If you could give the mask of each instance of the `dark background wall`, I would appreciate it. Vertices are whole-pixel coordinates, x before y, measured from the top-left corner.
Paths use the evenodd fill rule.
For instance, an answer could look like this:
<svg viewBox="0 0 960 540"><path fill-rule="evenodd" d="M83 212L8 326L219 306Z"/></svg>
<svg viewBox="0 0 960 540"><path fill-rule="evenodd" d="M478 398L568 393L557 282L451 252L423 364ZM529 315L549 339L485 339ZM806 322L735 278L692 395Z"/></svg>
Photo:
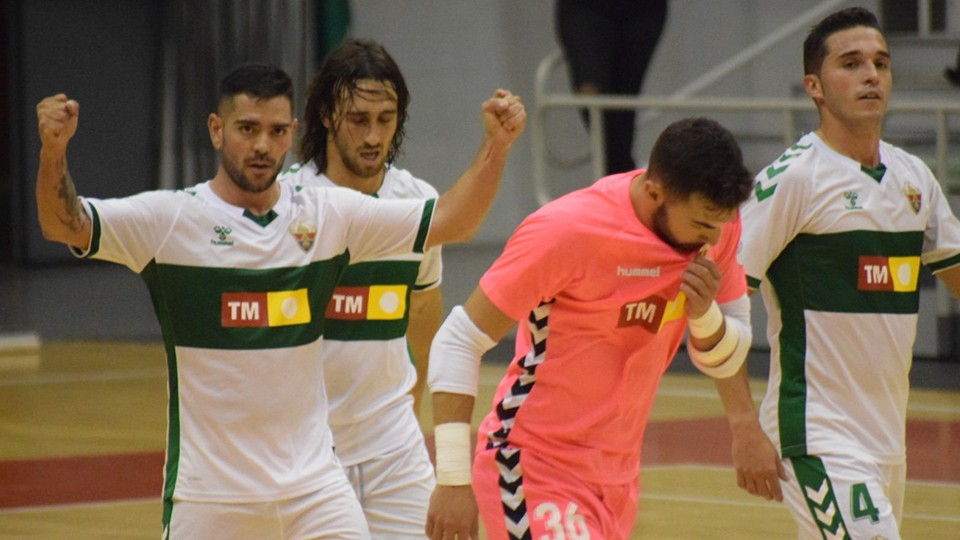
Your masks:
<svg viewBox="0 0 960 540"><path fill-rule="evenodd" d="M10 136L14 138L17 155L11 156L12 198L19 210L10 217L18 221L13 228L23 233L13 257L28 263L53 262L72 258L62 246L45 241L37 228L25 224L36 223L36 210L33 201L32 182L17 182L17 178L33 177L39 154L39 139L36 131L35 106L43 97L62 92L81 103L80 124L68 154L70 170L87 195L97 197L124 195L154 187L156 182L157 109L152 105L157 102L157 84L160 47L160 2L152 0L125 1L78 0L33 0L7 3L7 23L13 43L7 51L17 72L8 74L12 115Z"/></svg>

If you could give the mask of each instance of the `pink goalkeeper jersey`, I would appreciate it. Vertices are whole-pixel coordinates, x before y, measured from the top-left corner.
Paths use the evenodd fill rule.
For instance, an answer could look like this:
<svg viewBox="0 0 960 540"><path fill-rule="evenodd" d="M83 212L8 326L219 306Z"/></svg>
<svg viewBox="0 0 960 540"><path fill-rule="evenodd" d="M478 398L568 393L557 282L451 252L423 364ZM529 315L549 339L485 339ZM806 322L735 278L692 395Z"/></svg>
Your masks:
<svg viewBox="0 0 960 540"><path fill-rule="evenodd" d="M616 484L632 481L639 473L641 442L659 380L675 354L685 333L684 296L680 293L681 275L695 255L679 254L639 221L628 198L631 179L644 171L633 171L599 179L594 185L559 198L529 216L510 238L503 252L479 282L483 292L501 311L520 321L514 357L494 396L493 407L480 426L480 445L496 446L506 444L530 451L591 483ZM724 277L716 300L722 304L746 294L745 273L735 257L740 235L739 216L723 227L720 241L707 254L718 263Z"/></svg>

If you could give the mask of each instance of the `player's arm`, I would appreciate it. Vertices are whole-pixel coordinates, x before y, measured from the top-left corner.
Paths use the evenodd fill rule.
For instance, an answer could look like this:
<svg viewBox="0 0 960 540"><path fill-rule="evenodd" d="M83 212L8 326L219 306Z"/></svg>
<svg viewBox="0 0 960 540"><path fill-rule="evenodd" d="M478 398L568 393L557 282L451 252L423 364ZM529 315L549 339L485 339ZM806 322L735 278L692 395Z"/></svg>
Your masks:
<svg viewBox="0 0 960 540"><path fill-rule="evenodd" d="M957 265L938 272L935 275L943 282L954 297L960 299L960 265Z"/></svg>
<svg viewBox="0 0 960 540"><path fill-rule="evenodd" d="M682 287L687 297L687 308L690 330L688 341L688 351L695 367L713 378L730 423L733 441L732 450L739 486L752 494L782 501L778 478L785 478L781 462L775 448L760 427L756 408L750 393L746 359L752 339L749 298L744 295L718 306L715 299L721 276L716 264L702 255L689 266Z"/></svg>
<svg viewBox="0 0 960 540"><path fill-rule="evenodd" d="M733 376L745 361L752 339L752 331L749 314L749 300L744 296L721 307L715 300L722 280L722 274L716 263L703 255L699 255L688 267L682 278L681 290L686 296L685 310L688 318L689 333L688 338L688 351L695 366L701 371L714 378L723 378Z"/></svg>
<svg viewBox="0 0 960 540"><path fill-rule="evenodd" d="M480 357L512 329L516 322L496 307L478 286L462 307L454 308L437 333L432 345L429 379L433 403L434 431L436 446L437 487L431 498L425 533L434 540L445 538L477 538L478 532L477 508L471 486L471 418L478 387Z"/></svg>
<svg viewBox="0 0 960 540"><path fill-rule="evenodd" d="M782 494L778 479L786 479L778 452L761 427L759 422L757 410L750 391L747 363L745 361L731 377L713 379L724 407L732 434L732 455L737 476L738 487L752 494L771 500L782 501ZM738 306L723 305L730 311L734 312L750 308L748 299L737 299Z"/></svg>
<svg viewBox="0 0 960 540"><path fill-rule="evenodd" d="M64 243L84 250L88 248L91 236L91 220L84 210L68 171L66 155L68 143L78 128L79 104L62 94L44 98L37 106L38 126L41 145L36 187L38 218L45 239Z"/></svg>
<svg viewBox="0 0 960 540"><path fill-rule="evenodd" d="M406 336L417 372L417 381L412 391L414 399L414 410L419 418L422 395L428 373L429 357L431 343L442 322L443 308L443 299L440 287L435 287L430 289L412 292L410 300L410 318Z"/></svg>
<svg viewBox="0 0 960 540"><path fill-rule="evenodd" d="M526 117L525 109L519 97L501 89L496 91L492 97L482 104L482 115L485 134L479 150L470 166L450 189L439 197L430 231L426 241L426 247L469 240L480 226L492 204L499 186L510 149L525 127Z"/></svg>

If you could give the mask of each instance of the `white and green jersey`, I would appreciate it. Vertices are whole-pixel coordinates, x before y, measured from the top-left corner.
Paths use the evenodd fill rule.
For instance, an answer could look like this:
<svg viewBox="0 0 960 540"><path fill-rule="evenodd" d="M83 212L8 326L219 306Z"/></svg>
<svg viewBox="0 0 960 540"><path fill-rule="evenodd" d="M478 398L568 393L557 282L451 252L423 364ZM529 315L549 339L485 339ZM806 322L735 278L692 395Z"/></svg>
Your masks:
<svg viewBox="0 0 960 540"><path fill-rule="evenodd" d="M168 360L169 407L164 499L228 502L260 502L296 497L341 480L343 474L333 453L320 358L325 321L324 312L348 263L422 250L433 214L433 201L379 201L347 189L299 188L281 181L281 197L268 215L258 218L221 200L206 182L188 190L147 192L127 198L85 201L94 223L91 247L85 255L126 265L146 280L161 327Z"/></svg>
<svg viewBox="0 0 960 540"><path fill-rule="evenodd" d="M406 337L409 320L410 293L438 287L441 280L441 254L439 246L422 253L407 253L371 261L350 264L340 282L326 311L323 357L325 378L330 409L329 415L337 456L346 467L422 442L420 426L412 411L411 389L416 382L417 374L410 357ZM391 167L386 171L382 185L375 196L382 199L433 199L439 195L433 187L404 170ZM336 186L331 180L317 170L314 161L293 167L280 178L298 185L326 187Z"/></svg>
<svg viewBox="0 0 960 540"><path fill-rule="evenodd" d="M935 273L960 263L960 226L933 175L921 160L890 144L880 142L881 167L871 170L831 149L815 133L809 133L758 175L754 194L742 208L743 233L740 257L752 288L760 288L768 315L767 335L771 349L770 379L760 413L762 425L785 457L822 454L847 454L897 464L905 460L905 418L919 301L918 278L921 263Z"/></svg>

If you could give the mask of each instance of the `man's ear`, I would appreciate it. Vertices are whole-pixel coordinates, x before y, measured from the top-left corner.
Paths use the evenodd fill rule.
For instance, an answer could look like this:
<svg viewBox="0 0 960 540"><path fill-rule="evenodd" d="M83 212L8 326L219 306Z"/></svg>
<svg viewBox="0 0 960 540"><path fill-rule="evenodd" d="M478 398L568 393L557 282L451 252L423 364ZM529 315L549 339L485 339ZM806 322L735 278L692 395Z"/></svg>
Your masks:
<svg viewBox="0 0 960 540"><path fill-rule="evenodd" d="M215 113L211 113L208 117L208 129L213 147L218 150L222 149L223 139L223 120Z"/></svg>
<svg viewBox="0 0 960 540"><path fill-rule="evenodd" d="M822 83L818 76L813 74L808 74L803 77L802 81L804 88L807 93L816 103L820 103L823 98L823 92Z"/></svg>
<svg viewBox="0 0 960 540"><path fill-rule="evenodd" d="M658 207L665 202L666 196L662 183L657 179L648 176L643 183L643 187L644 193L648 198L652 202Z"/></svg>

